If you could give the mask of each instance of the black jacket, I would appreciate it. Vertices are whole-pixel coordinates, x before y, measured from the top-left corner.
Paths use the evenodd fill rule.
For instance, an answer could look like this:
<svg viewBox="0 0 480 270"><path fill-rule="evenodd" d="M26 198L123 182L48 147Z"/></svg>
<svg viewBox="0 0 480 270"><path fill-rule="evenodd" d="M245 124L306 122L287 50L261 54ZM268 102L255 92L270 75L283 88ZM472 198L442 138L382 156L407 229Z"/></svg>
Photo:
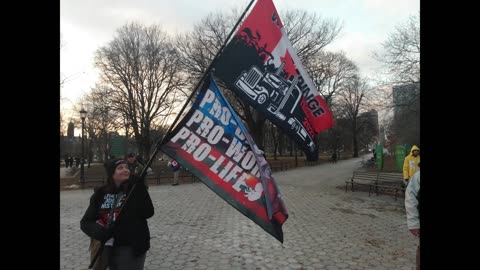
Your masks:
<svg viewBox="0 0 480 270"><path fill-rule="evenodd" d="M136 256L144 253L150 248L150 234L146 218L147 219L154 215L154 208L149 194L144 183L140 181L132 192L134 177L129 180L127 192L121 200L121 204L117 204L118 209L121 209L121 213L113 225L114 246L132 246ZM93 238L99 240L100 231L104 230L99 223L103 223L106 219L107 215L110 211L112 204L112 197L120 191L113 193L107 193L105 185L94 192L90 199L90 203L83 217L80 222L81 229L84 233ZM129 193L132 193L126 202L125 200Z"/></svg>

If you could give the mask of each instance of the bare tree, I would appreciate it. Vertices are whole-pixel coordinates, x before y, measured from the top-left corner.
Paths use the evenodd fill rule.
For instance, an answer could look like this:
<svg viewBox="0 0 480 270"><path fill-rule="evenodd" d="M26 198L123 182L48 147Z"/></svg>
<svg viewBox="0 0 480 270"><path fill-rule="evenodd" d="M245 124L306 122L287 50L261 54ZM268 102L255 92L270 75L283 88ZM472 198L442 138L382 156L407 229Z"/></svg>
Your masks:
<svg viewBox="0 0 480 270"><path fill-rule="evenodd" d="M340 157L338 153L343 145L349 145L347 140L351 139L350 127L345 125L346 121L343 110L344 110L343 106L338 101L339 97L338 94L332 97L332 103L329 108L333 116L335 125L327 130L327 132L323 132L317 135L315 139L318 146L319 154L321 151L328 152L337 152L337 157Z"/></svg>
<svg viewBox="0 0 480 270"><path fill-rule="evenodd" d="M420 20L419 16L410 16L407 22L396 26L395 31L390 34L388 38L383 44L383 51L374 53L373 57L382 64L383 69L389 77L386 79L381 79L377 91L377 95L379 98L378 106L387 109L400 106L405 107L409 107L418 101L420 93L416 93L414 97L406 99L410 102L393 102L391 86L416 85L420 86ZM384 102L387 100L391 100L391 102Z"/></svg>
<svg viewBox="0 0 480 270"><path fill-rule="evenodd" d="M239 10L235 9L228 13L212 13L207 15L199 24L195 25L193 32L182 36L178 40L177 45L182 57L181 63L185 73L191 74L191 79L197 80L200 76L204 72L218 50L225 40L241 13ZM325 19L321 17L317 14L299 10L285 12L282 17L286 31L301 60L305 63L314 55L334 40L342 28L337 21ZM265 117L250 106L242 101L231 91L223 91L226 97L238 113L240 118L246 122L256 142L263 148L263 130L265 123ZM224 89L226 87L219 82Z"/></svg>
<svg viewBox="0 0 480 270"><path fill-rule="evenodd" d="M118 112L114 108L112 97L114 96L114 90L106 85L97 84L84 98L84 104L88 114L86 121L86 129L89 139L92 144L90 148L96 148L97 155L101 156L105 159L109 159L109 151L108 146L110 139L110 131L121 129L121 118Z"/></svg>
<svg viewBox="0 0 480 270"><path fill-rule="evenodd" d="M62 35L60 32L60 41L59 48L61 52L62 47L64 47L64 43L62 39ZM63 80L61 77L60 82L60 87L61 89L63 84ZM60 72L60 76L62 77L62 75Z"/></svg>
<svg viewBox="0 0 480 270"><path fill-rule="evenodd" d="M388 85L380 86L373 90L374 94L369 97L369 101L378 111L382 111L383 115L392 115L384 119L383 124L384 127L388 127L390 133L389 137L390 144L404 143L409 144L419 144L420 124L420 84L411 83L413 84L396 85L394 86Z"/></svg>
<svg viewBox="0 0 480 270"><path fill-rule="evenodd" d="M230 32L239 18L242 11L236 8L232 8L228 13L216 12L212 12L202 19L199 23L195 25L192 32L178 36L175 43L180 56L180 61L182 69L187 76L190 84L190 90L195 91L193 87L198 81L212 61L214 57L220 49L222 45L226 40ZM244 102L231 91L222 91L232 106L238 113L240 118L248 125L252 132L252 134L256 132L252 127L252 124L258 116L247 103ZM227 88L219 80L220 87Z"/></svg>
<svg viewBox="0 0 480 270"><path fill-rule="evenodd" d="M68 78L66 78L61 72L60 75L60 90L62 89L64 85ZM65 46L65 42L63 38L63 36L60 32L60 42L59 46L60 52ZM60 93L60 99L63 100L61 94L61 90Z"/></svg>
<svg viewBox="0 0 480 270"><path fill-rule="evenodd" d="M386 79L380 79L379 86L377 89L377 108L390 109L396 107L406 107L407 110L414 109L419 100L420 94L420 27L419 16L410 16L406 22L395 27L395 31L390 34L388 38L383 44L383 51L374 53L373 57L382 64L383 69L388 76ZM416 87L415 93L409 98L402 99L402 102L393 99L393 91L392 87L402 87L406 85L412 85Z"/></svg>
<svg viewBox="0 0 480 270"><path fill-rule="evenodd" d="M378 137L379 131L378 122L378 118L372 118L373 114L377 115L375 110L371 110L360 115L357 119L357 125L359 128L357 135L359 147L362 149L367 150L370 146L378 144Z"/></svg>
<svg viewBox="0 0 480 270"><path fill-rule="evenodd" d="M180 56L179 62L182 68L188 75L188 79L192 86L199 80L227 38L228 35L240 16L240 11L237 9L233 9L228 13L212 12L202 19L199 23L195 25L193 31L191 32L180 35L176 38L175 44Z"/></svg>
<svg viewBox="0 0 480 270"><path fill-rule="evenodd" d="M338 94L338 100L340 115L351 123L351 127L353 148L353 156L358 158L359 147L358 138L359 132L362 128L363 121L359 121L359 116L361 112L365 111L369 108L365 106L367 102L367 97L371 89L367 84L365 80L357 76L356 76L343 85L344 86Z"/></svg>
<svg viewBox="0 0 480 270"><path fill-rule="evenodd" d="M60 83L59 87L60 99L60 103L64 102L66 98L62 97L62 89L65 83L66 79L62 73L60 73ZM60 112L60 135L63 137L66 126L66 124L64 120L64 114L61 110ZM60 32L60 52L65 45L65 44L62 37L62 35Z"/></svg>
<svg viewBox="0 0 480 270"><path fill-rule="evenodd" d="M132 128L139 151L141 156L150 156L152 144L151 136L152 124L160 117L168 117L169 108L175 105L176 96L171 94L181 90L185 83L180 68L178 55L166 33L158 25L152 25L148 27L135 23L129 23L117 30L116 37L110 42L96 51L95 64L100 70L102 80L115 90L112 99L114 108L128 118Z"/></svg>
<svg viewBox="0 0 480 270"><path fill-rule="evenodd" d="M420 136L420 105L418 97L419 97L419 88L415 85L405 85L399 86L393 88L394 93L393 97L393 116L391 128L394 134L397 139L397 143L404 144L419 144Z"/></svg>
<svg viewBox="0 0 480 270"><path fill-rule="evenodd" d="M60 115L59 123L60 133L60 137L63 137L65 133L64 134L65 130L65 126L64 115L62 111L60 109L60 112L59 117Z"/></svg>
<svg viewBox="0 0 480 270"><path fill-rule="evenodd" d="M351 60L346 57L344 52L335 53L319 51L306 63L306 68L318 90L329 107L331 107L334 96L343 83L353 78L358 72L358 68Z"/></svg>
<svg viewBox="0 0 480 270"><path fill-rule="evenodd" d="M388 38L383 44L383 52L374 54L374 58L383 64L383 68L389 76L386 80L381 82L381 86L376 90L377 102L377 107L394 113L394 117L392 118L390 139L396 143L419 143L419 122L420 108L419 104L420 94L420 28L419 15L415 16L410 16L406 22L395 27L395 31L390 34Z"/></svg>
<svg viewBox="0 0 480 270"><path fill-rule="evenodd" d="M385 135L385 145L393 146L399 144L398 137L395 133L393 125L394 125L394 121L392 121L393 115L392 117L391 115L386 117L383 122L383 126Z"/></svg>
<svg viewBox="0 0 480 270"><path fill-rule="evenodd" d="M320 94L326 102L330 109L334 106L333 102L338 92L345 84L353 79L359 72L358 68L351 60L346 57L344 52L335 53L319 51L306 63L306 68L318 90ZM341 127L336 128L329 128L326 133L317 135L315 139L318 146L318 150L320 153L322 147L325 150L332 150L333 152L337 152L340 146L340 135L343 131Z"/></svg>
<svg viewBox="0 0 480 270"><path fill-rule="evenodd" d="M332 19L324 18L317 13L296 9L298 10L288 10L285 12L281 12L282 20L286 32L302 63L308 63L313 56L319 52L326 46L335 40L343 27L338 21L337 19Z"/></svg>
<svg viewBox="0 0 480 270"><path fill-rule="evenodd" d="M391 77L391 84L405 84L420 83L420 25L419 16L410 16L406 23L396 26L395 30L382 45L383 45L384 53L375 53L374 58L381 62Z"/></svg>

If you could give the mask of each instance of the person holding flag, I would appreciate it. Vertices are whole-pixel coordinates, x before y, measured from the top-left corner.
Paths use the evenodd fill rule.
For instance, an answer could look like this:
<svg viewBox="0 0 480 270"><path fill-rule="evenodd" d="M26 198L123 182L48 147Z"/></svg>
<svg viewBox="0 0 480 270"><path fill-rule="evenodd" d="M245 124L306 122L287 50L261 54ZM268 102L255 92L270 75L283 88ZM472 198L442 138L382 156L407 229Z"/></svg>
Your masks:
<svg viewBox="0 0 480 270"><path fill-rule="evenodd" d="M139 270L143 269L147 251L150 247L150 233L147 220L154 215L154 208L150 196L144 183L131 173L125 160L121 159L115 159L105 162L105 168L107 175L107 184L97 189L91 197L89 206L80 222L81 230L93 239L91 245L92 261L98 251L100 255L93 266L95 270L105 269L116 270Z"/></svg>

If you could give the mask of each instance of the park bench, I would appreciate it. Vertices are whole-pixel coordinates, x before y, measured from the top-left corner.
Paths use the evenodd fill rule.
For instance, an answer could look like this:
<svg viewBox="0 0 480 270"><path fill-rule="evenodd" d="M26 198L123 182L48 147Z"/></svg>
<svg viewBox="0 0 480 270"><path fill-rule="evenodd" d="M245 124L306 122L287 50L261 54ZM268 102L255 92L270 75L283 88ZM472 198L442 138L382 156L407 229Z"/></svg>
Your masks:
<svg viewBox="0 0 480 270"><path fill-rule="evenodd" d="M353 176L346 181L345 192L347 192L349 184L353 193L355 186L361 186L368 187L369 193L369 197L372 192L376 192L377 197L380 191L392 191L396 201L400 191L403 193L405 192L405 188L403 180L403 175L400 173L369 172L368 172L354 171Z"/></svg>
<svg viewBox="0 0 480 270"><path fill-rule="evenodd" d="M403 195L404 194L406 187L404 182L404 178L402 173L389 173L379 172L378 174L378 178L376 181L376 185L377 183L376 190L378 196L378 190L381 189L388 190L392 190L394 193L395 201L400 191Z"/></svg>
<svg viewBox="0 0 480 270"><path fill-rule="evenodd" d="M96 187L101 186L104 184L106 184L106 178L105 176L99 177L85 176L84 188L87 187Z"/></svg>
<svg viewBox="0 0 480 270"><path fill-rule="evenodd" d="M89 177L85 177L85 183L102 183L100 184L106 183L106 177L104 176L100 177L96 177L96 178Z"/></svg>
<svg viewBox="0 0 480 270"><path fill-rule="evenodd" d="M295 163L291 161L269 161L269 164L272 172L285 171L295 167Z"/></svg>
<svg viewBox="0 0 480 270"><path fill-rule="evenodd" d="M353 176L346 181L345 192L347 192L349 184L351 187L351 191L353 192L355 188L355 186L361 186L368 187L369 189L369 196L371 195L372 189L374 185L373 185L377 179L379 173L353 171Z"/></svg>

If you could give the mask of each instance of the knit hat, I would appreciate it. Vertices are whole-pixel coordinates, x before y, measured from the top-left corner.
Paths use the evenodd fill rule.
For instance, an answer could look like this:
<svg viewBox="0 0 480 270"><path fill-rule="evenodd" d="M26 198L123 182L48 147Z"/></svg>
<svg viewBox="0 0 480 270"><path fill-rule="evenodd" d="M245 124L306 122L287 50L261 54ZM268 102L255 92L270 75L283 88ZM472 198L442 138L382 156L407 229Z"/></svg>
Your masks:
<svg viewBox="0 0 480 270"><path fill-rule="evenodd" d="M107 161L104 166L106 171L107 177L107 179L112 178L113 175L117 166L118 166L121 164L126 164L127 162L123 159L113 159Z"/></svg>

